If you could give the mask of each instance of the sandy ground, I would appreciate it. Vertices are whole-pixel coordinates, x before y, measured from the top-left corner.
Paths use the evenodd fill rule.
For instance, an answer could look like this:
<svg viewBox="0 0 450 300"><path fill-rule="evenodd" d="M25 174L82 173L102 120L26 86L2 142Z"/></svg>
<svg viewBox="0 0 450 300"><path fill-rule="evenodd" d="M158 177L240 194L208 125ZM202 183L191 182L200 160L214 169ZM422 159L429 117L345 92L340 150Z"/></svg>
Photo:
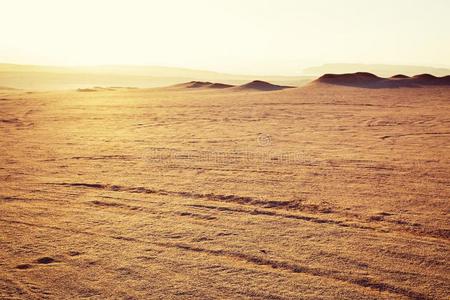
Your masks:
<svg viewBox="0 0 450 300"><path fill-rule="evenodd" d="M0 299L62 299L66 298L125 299L449 299L450 281L450 221L450 88L362 89L318 86L271 92L157 89L149 90L104 90L93 92L28 92L0 90Z"/></svg>

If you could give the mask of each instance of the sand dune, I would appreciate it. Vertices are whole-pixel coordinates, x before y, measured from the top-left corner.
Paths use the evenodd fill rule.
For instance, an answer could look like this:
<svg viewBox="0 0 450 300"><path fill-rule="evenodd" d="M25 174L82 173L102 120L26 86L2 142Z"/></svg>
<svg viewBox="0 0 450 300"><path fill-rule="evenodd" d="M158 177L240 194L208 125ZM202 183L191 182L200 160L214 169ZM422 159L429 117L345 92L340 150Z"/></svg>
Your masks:
<svg viewBox="0 0 450 300"><path fill-rule="evenodd" d="M281 90L294 87L290 86L285 86L277 85L267 82L259 80L255 80L238 86L236 86L220 83L214 83L206 81L192 81L180 84L175 85L168 88L183 89L227 89L230 91L274 91Z"/></svg>
<svg viewBox="0 0 450 300"><path fill-rule="evenodd" d="M396 74L398 75L395 75L389 78L394 79L406 79L410 78L409 76L401 74Z"/></svg>
<svg viewBox="0 0 450 300"><path fill-rule="evenodd" d="M384 77L388 77L395 73L404 74L410 76L417 74L424 73L428 73L432 74L436 76L444 76L450 73L450 68L440 68L425 66L399 65L377 64L334 63L336 64L324 64L324 65L307 68L304 71L305 74L309 74L319 76L326 73L335 73L339 74L348 73L354 73L362 70Z"/></svg>
<svg viewBox="0 0 450 300"><path fill-rule="evenodd" d="M248 83L239 86L235 88L236 90L259 91L270 91L281 90L289 88L294 88L291 86L285 86L277 85L267 82L259 80L255 80Z"/></svg>
<svg viewBox="0 0 450 300"><path fill-rule="evenodd" d="M355 72L357 73L335 74L325 74L313 82L313 84L319 83L320 84L324 83L327 84L349 86L367 88L388 88L411 87L417 87L434 85L439 86L446 86L450 85L450 76L437 77L429 74L422 74L411 77L401 74L393 76L389 78L383 78L367 72Z"/></svg>
<svg viewBox="0 0 450 300"><path fill-rule="evenodd" d="M233 87L233 85L226 84L220 83L216 83L200 81L191 81L189 82L183 83L172 86L171 87L171 88L190 89L221 89Z"/></svg>
<svg viewBox="0 0 450 300"><path fill-rule="evenodd" d="M416 75L411 78L410 80L415 82L420 85L450 85L450 75L445 76L441 77L437 77L433 75L429 74L419 74L421 75Z"/></svg>

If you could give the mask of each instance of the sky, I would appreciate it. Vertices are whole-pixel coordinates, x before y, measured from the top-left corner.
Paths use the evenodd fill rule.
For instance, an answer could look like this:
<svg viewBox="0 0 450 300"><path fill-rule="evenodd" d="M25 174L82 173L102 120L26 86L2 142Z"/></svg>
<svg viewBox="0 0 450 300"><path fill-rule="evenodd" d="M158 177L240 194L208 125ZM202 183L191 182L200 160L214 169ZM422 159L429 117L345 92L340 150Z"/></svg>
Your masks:
<svg viewBox="0 0 450 300"><path fill-rule="evenodd" d="M367 63L421 65L443 67L450 67L450 1L446 0L279 0L149 0L0 0L0 62L49 65L93 65L114 64L171 66L239 73L294 75L306 67L328 63Z"/></svg>

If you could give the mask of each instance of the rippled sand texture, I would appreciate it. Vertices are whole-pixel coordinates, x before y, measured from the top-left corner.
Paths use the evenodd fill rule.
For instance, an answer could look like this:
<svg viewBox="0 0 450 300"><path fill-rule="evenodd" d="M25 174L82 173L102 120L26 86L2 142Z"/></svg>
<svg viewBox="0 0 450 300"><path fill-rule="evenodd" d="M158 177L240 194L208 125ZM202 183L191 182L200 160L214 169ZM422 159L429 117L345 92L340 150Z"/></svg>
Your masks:
<svg viewBox="0 0 450 300"><path fill-rule="evenodd" d="M309 87L267 92L171 89L95 89L84 91L30 93L11 90L0 90L0 299L114 298L119 299L335 299L447 299L450 287L449 251L450 143L450 88L364 89L315 85Z"/></svg>

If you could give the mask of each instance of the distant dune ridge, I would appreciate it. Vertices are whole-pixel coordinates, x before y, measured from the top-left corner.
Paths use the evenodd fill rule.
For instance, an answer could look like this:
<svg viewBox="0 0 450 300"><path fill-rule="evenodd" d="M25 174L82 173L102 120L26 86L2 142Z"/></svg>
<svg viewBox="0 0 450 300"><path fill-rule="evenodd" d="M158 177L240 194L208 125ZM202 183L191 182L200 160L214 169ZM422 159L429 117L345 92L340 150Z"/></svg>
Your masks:
<svg viewBox="0 0 450 300"><path fill-rule="evenodd" d="M175 88L188 89L226 89L233 88L233 90L242 91L273 91L285 89L289 88L293 88L293 86L286 86L273 84L265 81L256 80L237 86L220 83L214 83L206 81L207 82L201 81L192 81L171 86Z"/></svg>
<svg viewBox="0 0 450 300"><path fill-rule="evenodd" d="M174 87L179 88L186 88L190 89L195 88L201 88L218 89L229 88L234 86L232 85L220 83L214 83L206 81L207 82L201 81L191 81L184 83L175 85Z"/></svg>
<svg viewBox="0 0 450 300"><path fill-rule="evenodd" d="M445 86L450 85L450 76L439 77L429 74L421 74L411 77L401 74L395 75L389 78L385 78L366 72L355 72L357 73L333 74L326 74L315 80L312 84L327 84L358 87L367 88L387 88L410 87L431 86L429 85L438 86Z"/></svg>
<svg viewBox="0 0 450 300"><path fill-rule="evenodd" d="M338 74L360 72L358 71L364 70L367 72L373 73L383 77L388 77L394 74L404 74L410 76L417 74L421 74L425 73L432 74L436 76L444 76L450 74L450 68L440 68L425 66L397 65L373 64L338 63L333 64L326 64L319 66L310 67L303 70L303 73L314 76L319 76L323 74L330 73L334 73Z"/></svg>
<svg viewBox="0 0 450 300"><path fill-rule="evenodd" d="M384 78L368 72L357 72L355 73L333 74L326 74L311 82L310 85L324 84L356 87L365 88L393 88L408 87L412 88L426 86L450 86L450 75L439 77L429 74L421 74L410 77L403 74L397 74L390 77ZM216 90L239 91L275 91L293 88L297 86L277 85L266 81L258 80L253 81L240 85L234 85L222 83L206 81L193 81L172 85L165 88L179 90ZM109 91L114 90L117 88L105 87L96 87L92 88L79 88L78 92L88 92Z"/></svg>
<svg viewBox="0 0 450 300"><path fill-rule="evenodd" d="M271 83L259 80L254 80L254 81L244 84L238 87L237 88L237 89L244 90L251 90L266 91L283 90L281 89L293 88L293 86L286 86L271 84Z"/></svg>
<svg viewBox="0 0 450 300"><path fill-rule="evenodd" d="M4 86L0 86L0 90L16 90L18 89L14 88Z"/></svg>

